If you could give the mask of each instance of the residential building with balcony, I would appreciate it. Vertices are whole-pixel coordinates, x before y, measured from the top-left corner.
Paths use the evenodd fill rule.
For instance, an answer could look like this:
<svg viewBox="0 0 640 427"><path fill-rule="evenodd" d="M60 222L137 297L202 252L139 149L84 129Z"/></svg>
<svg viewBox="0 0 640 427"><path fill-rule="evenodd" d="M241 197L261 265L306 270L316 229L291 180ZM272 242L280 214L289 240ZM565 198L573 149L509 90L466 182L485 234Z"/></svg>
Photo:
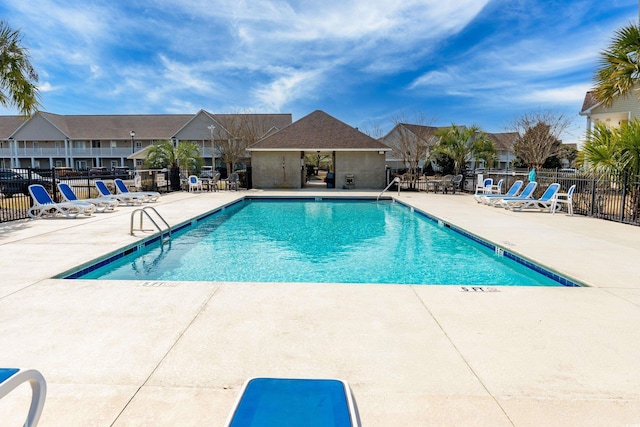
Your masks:
<svg viewBox="0 0 640 427"><path fill-rule="evenodd" d="M220 155L217 143L249 136L256 140L292 123L292 114L214 114L202 110L195 114L125 115L60 115L41 111L28 118L16 116L0 116L0 166L4 168L30 167L37 168L71 167L77 170L85 170L94 167L106 167L111 169L116 167L142 168L143 158L137 154L157 141L170 140L176 145L182 141L197 142L206 165L216 165L216 160Z"/></svg>

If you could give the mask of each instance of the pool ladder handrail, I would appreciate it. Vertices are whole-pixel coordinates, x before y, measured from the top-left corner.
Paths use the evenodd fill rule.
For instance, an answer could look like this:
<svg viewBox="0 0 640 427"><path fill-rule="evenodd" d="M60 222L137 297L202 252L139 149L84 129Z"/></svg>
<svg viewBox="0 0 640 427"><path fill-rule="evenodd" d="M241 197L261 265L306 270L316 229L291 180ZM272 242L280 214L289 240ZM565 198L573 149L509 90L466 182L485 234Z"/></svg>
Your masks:
<svg viewBox="0 0 640 427"><path fill-rule="evenodd" d="M152 210L159 219L163 222L167 229L168 233L168 239L171 239L171 226L167 222L158 212L154 207L150 206L144 206L146 207L136 209L131 213L130 230L130 235L134 235L134 231L153 231L153 229L143 229L143 213L149 219L160 233L163 233L163 230L147 211L148 209ZM134 218L136 213L140 212L140 228L134 230Z"/></svg>
<svg viewBox="0 0 640 427"><path fill-rule="evenodd" d="M383 191L378 195L376 200L378 201L383 194L385 192L395 183L397 183L397 191L399 196L400 190L400 184L401 180L400 177L395 177Z"/></svg>

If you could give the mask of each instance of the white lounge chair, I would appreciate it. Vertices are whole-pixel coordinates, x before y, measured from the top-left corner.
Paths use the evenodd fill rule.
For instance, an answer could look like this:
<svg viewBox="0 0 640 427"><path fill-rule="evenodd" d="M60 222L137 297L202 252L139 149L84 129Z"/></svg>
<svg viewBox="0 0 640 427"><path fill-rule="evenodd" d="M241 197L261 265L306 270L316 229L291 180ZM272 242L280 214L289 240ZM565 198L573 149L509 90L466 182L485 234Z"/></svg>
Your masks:
<svg viewBox="0 0 640 427"><path fill-rule="evenodd" d="M44 186L37 184L31 184L28 188L30 194L34 202L27 212L31 218L50 217L54 217L59 214L63 215L67 218L74 218L81 214L88 216L92 215L96 208L95 206L89 203L76 203L64 202L58 203L54 202Z"/></svg>
<svg viewBox="0 0 640 427"><path fill-rule="evenodd" d="M490 205L494 201L499 201L506 197L516 197L521 188L522 188L523 182L522 180L516 180L505 194L481 194L477 195L476 200L480 203Z"/></svg>
<svg viewBox="0 0 640 427"><path fill-rule="evenodd" d="M106 185L105 181L99 180L95 180L94 184L100 196L117 200L119 203L123 203L129 206L136 205L141 205L144 201L144 197L136 195L128 194L112 194Z"/></svg>
<svg viewBox="0 0 640 427"><path fill-rule="evenodd" d="M546 210L550 212L556 207L556 195L560 188L560 184L552 182L539 199L535 199L531 198L519 200L507 200L503 199L502 204L507 210L520 211L526 209L537 209L544 212Z"/></svg>
<svg viewBox="0 0 640 427"><path fill-rule="evenodd" d="M350 388L346 381L335 379L299 379L277 378L252 378L245 383L234 406L227 419L225 427L257 425L279 426L304 426L308 425L321 426L340 426L361 427L357 406Z"/></svg>
<svg viewBox="0 0 640 427"><path fill-rule="evenodd" d="M84 199L79 199L69 185L65 183L58 183L57 185L60 192L65 202L74 203L90 203L96 206L96 212L112 211L118 206L119 202L118 200L111 198L103 197Z"/></svg>
<svg viewBox="0 0 640 427"><path fill-rule="evenodd" d="M160 192L146 191L139 191L133 192L129 191L126 185L122 179L114 179L114 183L118 194L131 195L135 195L142 196L145 202L155 202L160 196Z"/></svg>
<svg viewBox="0 0 640 427"><path fill-rule="evenodd" d="M30 369L25 370L17 368L0 368L0 399L7 395L12 391L25 382L29 382L32 389L32 393L31 402L24 426L25 427L36 427L40 418L44 405L46 397L46 382L41 373L36 370Z"/></svg>
<svg viewBox="0 0 640 427"><path fill-rule="evenodd" d="M203 189L202 182L198 177L194 175L190 175L189 177L188 175L188 190L189 192L202 191Z"/></svg>
<svg viewBox="0 0 640 427"><path fill-rule="evenodd" d="M504 196L504 197L491 198L487 199L490 205L496 207L504 207L502 202L517 201L521 201L527 199L531 199L535 190L537 187L537 181L529 181L525 187L519 195L511 197Z"/></svg>
<svg viewBox="0 0 640 427"><path fill-rule="evenodd" d="M556 210L562 210L562 205L566 205L568 213L571 217L573 214L573 204L572 200L573 198L573 194L576 188L575 184L568 189L567 193L556 193L555 205L552 209L552 213L555 214Z"/></svg>

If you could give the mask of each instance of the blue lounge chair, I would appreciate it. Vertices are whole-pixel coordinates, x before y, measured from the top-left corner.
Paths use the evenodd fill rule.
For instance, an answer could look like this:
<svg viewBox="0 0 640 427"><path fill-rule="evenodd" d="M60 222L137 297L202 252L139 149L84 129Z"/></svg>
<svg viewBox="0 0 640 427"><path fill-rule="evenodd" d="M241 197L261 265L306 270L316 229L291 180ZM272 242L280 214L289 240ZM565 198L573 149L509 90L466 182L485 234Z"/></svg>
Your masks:
<svg viewBox="0 0 640 427"><path fill-rule="evenodd" d="M537 187L537 181L532 181L527 183L525 187L519 195L512 197L505 197L495 199L497 200L490 199L490 204L495 207L504 207L503 202L516 201L521 201L527 199L531 199L535 190Z"/></svg>
<svg viewBox="0 0 640 427"><path fill-rule="evenodd" d="M131 195L135 195L143 197L144 202L155 202L160 196L160 192L146 191L140 191L132 192L128 189L126 185L122 179L114 179L114 183L118 194Z"/></svg>
<svg viewBox="0 0 640 427"><path fill-rule="evenodd" d="M95 180L94 184L100 196L117 200L119 203L123 203L129 206L136 205L140 205L144 202L144 197L136 195L130 194L112 194L106 185L105 181L99 180Z"/></svg>
<svg viewBox="0 0 640 427"><path fill-rule="evenodd" d="M84 199L80 200L76 195L73 190L68 184L64 183L58 183L57 185L63 198L65 202L74 203L90 203L96 206L96 212L113 211L119 204L118 200L112 198L108 198L104 197Z"/></svg>
<svg viewBox="0 0 640 427"><path fill-rule="evenodd" d="M233 409L230 413L225 425L227 427L260 426L306 426L329 427L360 427L360 422L358 412L349 386L345 381L334 379L295 379L273 378L253 378L246 382Z"/></svg>
<svg viewBox="0 0 640 427"><path fill-rule="evenodd" d="M556 207L556 195L560 188L560 184L552 182L539 199L528 198L520 200L507 200L503 199L502 204L507 209L515 211L520 211L526 209L538 209L542 211L548 210L549 212Z"/></svg>
<svg viewBox="0 0 640 427"><path fill-rule="evenodd" d="M23 427L34 427L38 424L44 405L46 397L46 381L40 372L32 369L26 370L15 368L0 368L0 400L23 383L29 382L32 389L32 396L29 411Z"/></svg>
<svg viewBox="0 0 640 427"><path fill-rule="evenodd" d="M37 184L31 184L28 188L30 194L33 200L33 206L30 207L27 213L31 218L50 217L54 217L59 214L63 215L67 218L76 218L78 215L83 214L90 217L97 208L89 203L76 203L64 202L58 203L54 202L44 186Z"/></svg>
<svg viewBox="0 0 640 427"><path fill-rule="evenodd" d="M516 197L521 188L522 188L523 182L522 180L516 180L505 194L481 194L477 195L476 200L480 203L490 205L495 201L499 201L502 199L512 197Z"/></svg>

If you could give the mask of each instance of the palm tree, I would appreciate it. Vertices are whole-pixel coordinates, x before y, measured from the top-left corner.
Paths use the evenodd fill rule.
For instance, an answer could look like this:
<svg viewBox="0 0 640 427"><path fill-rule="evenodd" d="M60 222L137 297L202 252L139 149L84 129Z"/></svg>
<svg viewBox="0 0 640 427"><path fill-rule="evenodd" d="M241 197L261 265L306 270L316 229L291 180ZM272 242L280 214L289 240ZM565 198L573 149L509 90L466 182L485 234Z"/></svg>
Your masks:
<svg viewBox="0 0 640 427"><path fill-rule="evenodd" d="M29 115L35 112L39 107L37 86L35 84L38 80L38 76L30 62L27 49L21 46L22 37L19 31L11 29L5 21L0 21L0 104L6 107L16 106L22 114Z"/></svg>
<svg viewBox="0 0 640 427"><path fill-rule="evenodd" d="M617 128L611 129L603 123L596 123L593 128L588 133L588 137L583 148L583 154L585 162L594 169L609 172L626 172L632 174L640 174L640 122L637 118Z"/></svg>
<svg viewBox="0 0 640 427"><path fill-rule="evenodd" d="M175 148L172 141L165 140L155 143L150 147L145 160L145 165L149 168L170 168L170 176L171 188L175 190L180 189L180 168L184 169L187 174L197 173L203 164L203 160L200 154L197 144L193 142L180 142Z"/></svg>
<svg viewBox="0 0 640 427"><path fill-rule="evenodd" d="M594 94L598 100L607 106L611 105L615 97L625 94L634 88L640 78L640 26L633 23L616 31L613 39L609 47L601 53L600 63L601 67L597 70L594 79L596 84Z"/></svg>
<svg viewBox="0 0 640 427"><path fill-rule="evenodd" d="M483 159L488 162L495 156L495 149L493 144L485 132L482 131L479 126L475 125L469 127L453 125L449 128L442 129L436 133L441 138L435 150L435 154L444 154L453 160L455 169L457 173L462 173L465 167L467 162L473 158L479 159Z"/></svg>

